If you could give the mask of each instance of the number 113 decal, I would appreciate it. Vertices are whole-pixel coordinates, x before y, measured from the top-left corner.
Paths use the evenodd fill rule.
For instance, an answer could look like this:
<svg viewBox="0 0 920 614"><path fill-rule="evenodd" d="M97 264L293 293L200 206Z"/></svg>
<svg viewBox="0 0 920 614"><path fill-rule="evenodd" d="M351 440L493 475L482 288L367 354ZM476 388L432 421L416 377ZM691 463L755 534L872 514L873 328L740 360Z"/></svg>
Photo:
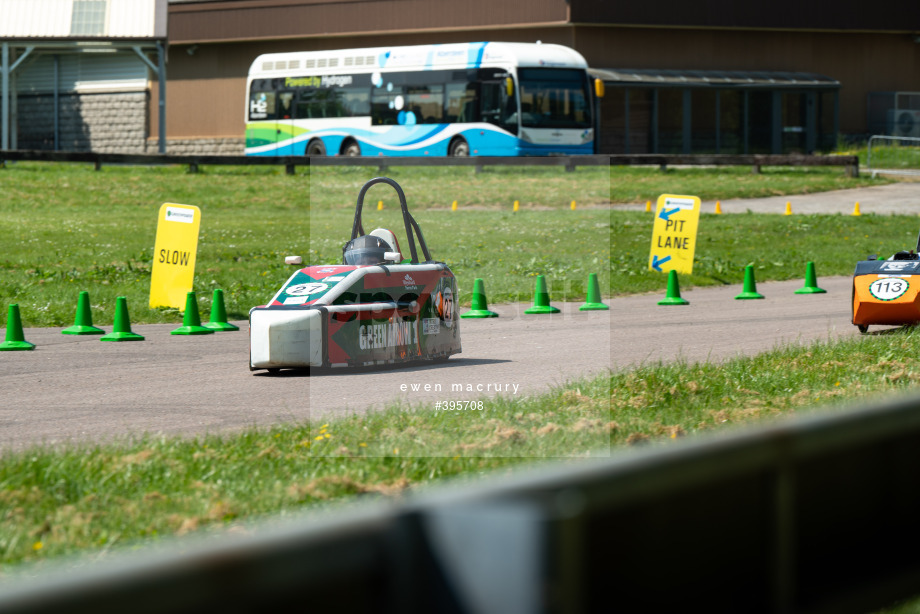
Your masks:
<svg viewBox="0 0 920 614"><path fill-rule="evenodd" d="M884 301L892 301L902 296L909 289L909 284L907 280L902 278L882 278L870 283L869 290L874 298Z"/></svg>

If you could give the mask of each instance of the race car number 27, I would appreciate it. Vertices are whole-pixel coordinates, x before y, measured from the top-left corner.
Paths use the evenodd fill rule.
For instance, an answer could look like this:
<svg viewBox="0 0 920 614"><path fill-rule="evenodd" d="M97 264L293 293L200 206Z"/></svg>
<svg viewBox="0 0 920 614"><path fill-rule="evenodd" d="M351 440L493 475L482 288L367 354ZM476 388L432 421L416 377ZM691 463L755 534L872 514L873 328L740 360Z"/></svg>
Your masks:
<svg viewBox="0 0 920 614"><path fill-rule="evenodd" d="M873 297L883 301L889 301L897 299L905 293L909 287L907 280L899 278L883 278L875 281L870 284L869 289Z"/></svg>
<svg viewBox="0 0 920 614"><path fill-rule="evenodd" d="M293 296L307 296L321 292L327 289L328 285L324 283L314 282L312 283L305 283L288 286L285 290L286 294Z"/></svg>

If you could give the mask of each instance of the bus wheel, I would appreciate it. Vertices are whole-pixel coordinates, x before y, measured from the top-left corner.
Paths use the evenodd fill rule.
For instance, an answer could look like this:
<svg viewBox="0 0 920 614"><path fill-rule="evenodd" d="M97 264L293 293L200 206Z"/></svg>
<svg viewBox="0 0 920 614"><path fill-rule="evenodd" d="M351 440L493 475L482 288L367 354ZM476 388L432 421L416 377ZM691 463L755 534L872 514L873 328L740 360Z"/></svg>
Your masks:
<svg viewBox="0 0 920 614"><path fill-rule="evenodd" d="M448 150L448 155L452 157L464 157L470 155L470 150L468 142L463 137L456 137L450 142Z"/></svg>
<svg viewBox="0 0 920 614"><path fill-rule="evenodd" d="M361 152L360 145L356 141L352 140L348 140L342 145L341 155L348 156L360 156Z"/></svg>
<svg viewBox="0 0 920 614"><path fill-rule="evenodd" d="M308 143L306 151L306 155L311 156L326 156L326 150L325 146L321 140L317 139L313 139Z"/></svg>

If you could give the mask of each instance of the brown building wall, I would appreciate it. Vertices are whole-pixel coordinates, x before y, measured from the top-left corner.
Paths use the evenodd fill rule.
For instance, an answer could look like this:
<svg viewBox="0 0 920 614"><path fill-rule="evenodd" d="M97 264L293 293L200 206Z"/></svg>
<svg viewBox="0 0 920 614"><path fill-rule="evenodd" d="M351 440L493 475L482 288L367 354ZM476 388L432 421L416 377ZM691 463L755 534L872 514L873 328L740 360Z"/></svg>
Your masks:
<svg viewBox="0 0 920 614"><path fill-rule="evenodd" d="M441 0L245 0L232 2L207 2L169 5L169 42L176 44L206 41L300 38L315 36L340 36L376 32L399 33L438 30L443 31L482 28L503 28L509 25L531 27L547 24L565 24L568 20L568 2L564 0L528 0L524 2L505 2L493 0L465 0L461 2L449 2Z"/></svg>
<svg viewBox="0 0 920 614"><path fill-rule="evenodd" d="M801 0L773 0L769 2L740 2L736 0L695 0L691 2L668 0L653 2L615 2L608 0L571 0L571 22L576 23L612 24L657 27L693 27L743 29L778 29L800 31L812 30L920 32L920 14L915 0L877 0L871 3L860 0L836 0L832 3Z"/></svg>

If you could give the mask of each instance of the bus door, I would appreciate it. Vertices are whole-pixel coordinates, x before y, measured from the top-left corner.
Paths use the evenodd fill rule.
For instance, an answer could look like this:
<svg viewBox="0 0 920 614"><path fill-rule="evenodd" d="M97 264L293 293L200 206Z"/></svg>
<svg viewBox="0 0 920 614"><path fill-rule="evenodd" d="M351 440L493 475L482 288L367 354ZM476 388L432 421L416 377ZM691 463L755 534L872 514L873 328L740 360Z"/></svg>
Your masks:
<svg viewBox="0 0 920 614"><path fill-rule="evenodd" d="M282 90L277 93L276 136L276 142L278 146L277 156L289 156L296 155L293 140L294 134L293 127L295 92L292 90Z"/></svg>
<svg viewBox="0 0 920 614"><path fill-rule="evenodd" d="M293 112L293 91L277 91L271 80L261 79L252 81L250 89L246 135L246 148L265 148L259 153L263 155L291 155L290 137Z"/></svg>
<svg viewBox="0 0 920 614"><path fill-rule="evenodd" d="M481 114L482 120L500 127L517 136L519 123L517 104L517 98L515 94L515 84L510 74L506 72L491 72L481 81L480 88Z"/></svg>

